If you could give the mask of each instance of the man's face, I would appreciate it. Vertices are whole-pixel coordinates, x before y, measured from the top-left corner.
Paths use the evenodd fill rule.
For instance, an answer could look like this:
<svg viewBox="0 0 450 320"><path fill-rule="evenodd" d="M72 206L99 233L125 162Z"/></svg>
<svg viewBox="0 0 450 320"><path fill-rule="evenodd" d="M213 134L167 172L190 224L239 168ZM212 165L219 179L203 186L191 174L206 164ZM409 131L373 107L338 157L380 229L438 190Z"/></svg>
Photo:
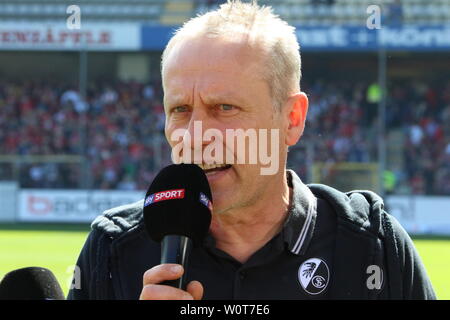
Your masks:
<svg viewBox="0 0 450 320"><path fill-rule="evenodd" d="M207 38L201 37L180 42L168 54L163 72L164 104L166 116L165 135L173 149L178 142L171 139L173 132L178 129L188 130L193 140L202 138L194 136L194 121L201 121L203 133L211 128L218 129L225 138L227 129L269 129L281 129L285 124L280 113L274 111L269 85L262 77L264 61L259 53L245 42L233 41L217 38ZM213 195L214 213L223 213L230 209L249 206L270 196L269 189L275 179L284 174L285 146L279 142L284 141L283 130L280 130L276 153L279 169L275 175L261 175L259 159L257 164L248 164L248 142L245 152L247 162L243 164L233 164L227 169L219 169L206 173ZM203 141L202 148L203 150L212 141ZM223 140L223 151L227 150ZM235 145L235 153L240 151Z"/></svg>

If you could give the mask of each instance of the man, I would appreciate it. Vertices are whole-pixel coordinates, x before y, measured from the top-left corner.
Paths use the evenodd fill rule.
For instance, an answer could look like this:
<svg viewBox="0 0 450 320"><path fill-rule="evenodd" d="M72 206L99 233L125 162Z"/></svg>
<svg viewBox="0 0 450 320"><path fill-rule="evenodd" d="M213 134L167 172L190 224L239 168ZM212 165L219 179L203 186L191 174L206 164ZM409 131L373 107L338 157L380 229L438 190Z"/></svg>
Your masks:
<svg viewBox="0 0 450 320"><path fill-rule="evenodd" d="M163 54L162 73L166 119L165 135L173 148L177 142L172 139L174 131L182 129L195 139L195 122L201 123L203 130L214 128L221 132L231 129L257 129L278 130L277 159L280 168L273 174L263 175L260 170L264 164L228 163L226 167L215 168L202 163L213 193L213 215L209 235L202 246L193 250L188 271L171 264L160 265L160 246L148 238L142 220L143 201L107 211L93 222L92 230L78 261L81 277L80 288L71 290L69 299L333 299L338 298L361 299L389 298L428 299L436 296L410 239L397 222L383 211L382 199L367 190L345 194L324 185L305 185L293 171L285 169L288 147L297 143L303 132L308 106L307 95L300 91L300 55L294 29L272 14L271 9L232 0L214 11L190 20L172 37ZM189 282L186 290L161 285L163 281L179 278L186 271ZM205 148L212 142L201 140L201 147Z"/></svg>

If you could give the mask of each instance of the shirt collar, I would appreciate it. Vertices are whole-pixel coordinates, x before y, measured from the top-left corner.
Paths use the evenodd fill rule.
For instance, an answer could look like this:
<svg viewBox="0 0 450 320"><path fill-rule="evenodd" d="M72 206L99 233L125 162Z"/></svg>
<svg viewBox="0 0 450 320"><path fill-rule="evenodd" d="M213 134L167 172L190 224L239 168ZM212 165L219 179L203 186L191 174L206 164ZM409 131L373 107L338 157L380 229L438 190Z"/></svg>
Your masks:
<svg viewBox="0 0 450 320"><path fill-rule="evenodd" d="M303 255L306 251L313 234L317 213L317 199L311 191L301 180L293 170L287 169L287 182L293 193L288 215L283 228L283 237L288 246L289 250L296 255Z"/></svg>
<svg viewBox="0 0 450 320"><path fill-rule="evenodd" d="M303 255L307 248L312 237L315 225L317 213L317 199L311 191L301 180L293 170L288 169L286 172L288 185L292 190L293 194L291 203L288 212L288 216L284 224L281 236L290 251L297 255ZM205 238L204 245L211 248L215 248L215 239L208 233L207 237ZM282 246L279 241L277 247Z"/></svg>

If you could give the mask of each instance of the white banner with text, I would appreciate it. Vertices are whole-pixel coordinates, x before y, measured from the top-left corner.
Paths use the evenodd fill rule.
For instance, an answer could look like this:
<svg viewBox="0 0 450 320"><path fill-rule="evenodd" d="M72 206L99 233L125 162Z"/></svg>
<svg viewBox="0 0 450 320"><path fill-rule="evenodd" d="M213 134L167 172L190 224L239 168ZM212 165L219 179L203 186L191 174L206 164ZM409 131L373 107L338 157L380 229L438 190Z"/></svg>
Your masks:
<svg viewBox="0 0 450 320"><path fill-rule="evenodd" d="M387 211L397 219L409 234L424 235L429 235L433 234L438 235L450 235L450 197L438 196L390 196L386 198L387 207Z"/></svg>
<svg viewBox="0 0 450 320"><path fill-rule="evenodd" d="M60 222L89 223L93 221L97 216L102 214L105 210L115 207L135 202L143 199L145 195L145 191L126 191L74 190L24 189L19 191L17 220L27 222Z"/></svg>
<svg viewBox="0 0 450 320"><path fill-rule="evenodd" d="M82 49L90 51L137 51L141 48L140 26L135 24L124 24L120 25L114 24L83 24L80 29L68 29L64 23L55 24L39 23L12 23L2 22L0 25L0 50L35 50L78 51Z"/></svg>

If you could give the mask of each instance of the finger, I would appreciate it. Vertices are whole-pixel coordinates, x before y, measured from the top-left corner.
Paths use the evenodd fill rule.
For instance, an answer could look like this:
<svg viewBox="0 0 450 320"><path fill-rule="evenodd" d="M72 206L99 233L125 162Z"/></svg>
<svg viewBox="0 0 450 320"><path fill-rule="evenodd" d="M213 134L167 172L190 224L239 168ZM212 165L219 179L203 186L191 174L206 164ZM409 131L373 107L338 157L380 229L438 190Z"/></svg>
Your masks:
<svg viewBox="0 0 450 320"><path fill-rule="evenodd" d="M144 286L139 299L142 300L194 300L193 296L189 293L180 289L164 285L153 284L149 284Z"/></svg>
<svg viewBox="0 0 450 320"><path fill-rule="evenodd" d="M192 296L194 300L201 300L203 296L204 290L202 284L198 281L191 281L187 286L187 292Z"/></svg>
<svg viewBox="0 0 450 320"><path fill-rule="evenodd" d="M146 271L143 276L143 285L160 283L166 280L174 280L180 278L184 271L182 266L177 264L162 264L154 267Z"/></svg>

